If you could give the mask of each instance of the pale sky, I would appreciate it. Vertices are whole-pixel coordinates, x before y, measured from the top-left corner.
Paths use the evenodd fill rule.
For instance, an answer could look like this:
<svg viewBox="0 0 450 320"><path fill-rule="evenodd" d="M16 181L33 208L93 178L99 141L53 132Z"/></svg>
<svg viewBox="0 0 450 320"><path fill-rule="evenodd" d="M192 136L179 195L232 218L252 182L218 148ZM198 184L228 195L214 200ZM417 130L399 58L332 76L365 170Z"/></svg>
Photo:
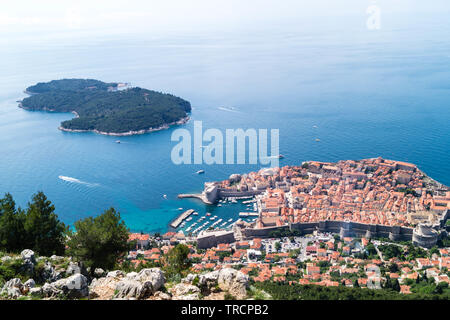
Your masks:
<svg viewBox="0 0 450 320"><path fill-rule="evenodd" d="M108 30L125 30L129 32L158 32L162 30L168 30L223 29L255 24L276 22L294 19L346 14L358 14L365 15L368 7L375 4L385 13L418 14L434 11L449 11L450 5L450 0L434 0L430 1L416 0L157 0L39 0L15 0L2 3L0 10L0 34L4 36L20 33L53 32L61 32L77 30L88 32L98 32Z"/></svg>

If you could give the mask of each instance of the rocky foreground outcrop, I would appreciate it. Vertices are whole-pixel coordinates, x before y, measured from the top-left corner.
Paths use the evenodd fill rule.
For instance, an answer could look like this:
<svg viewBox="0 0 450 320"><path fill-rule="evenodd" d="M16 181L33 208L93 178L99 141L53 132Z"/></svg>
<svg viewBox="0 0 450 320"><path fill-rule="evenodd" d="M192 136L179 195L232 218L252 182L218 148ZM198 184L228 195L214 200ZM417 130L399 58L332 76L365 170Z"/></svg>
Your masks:
<svg viewBox="0 0 450 320"><path fill-rule="evenodd" d="M144 269L139 272L131 272L126 274L120 270L112 271L108 273L101 269L94 270L92 281L86 269L74 262L66 260L65 268L61 269L54 264L68 258L59 257L41 258L36 259L32 250L23 250L20 259L22 269L38 278L30 278L23 283L21 279L14 278L6 282L0 291L0 295L13 300L23 296L46 299L80 299L84 298L108 300L113 299L141 300L145 299L158 300L188 300L211 299L223 299L225 293L240 299L245 299L247 295L249 277L236 269L227 268L199 275L195 274L190 274L179 283L167 283L163 271L158 268L152 268ZM8 258L1 261L8 261L14 258ZM36 282L43 285L37 287Z"/></svg>
<svg viewBox="0 0 450 320"><path fill-rule="evenodd" d="M90 286L90 298L95 299L144 299L148 298L164 286L165 280L163 272L158 268L142 269L139 273L133 272L126 274L119 270L108 273L106 277L99 278L93 280Z"/></svg>
<svg viewBox="0 0 450 320"><path fill-rule="evenodd" d="M201 275L190 274L178 284L169 284L165 283L164 274L160 269L156 268L144 269L138 273L133 272L126 274L120 271L115 271L111 272L105 277L94 279L89 287L91 299L126 299L183 300L198 300L219 292L225 292L239 299L243 299L247 297L248 280L248 276L239 271L229 268L211 272Z"/></svg>
<svg viewBox="0 0 450 320"><path fill-rule="evenodd" d="M226 268L200 275L190 274L179 283L169 289L169 291L172 295L172 299L177 300L197 300L215 296L220 298L224 295L216 295L219 293L226 293L238 299L246 299L249 280L248 276L237 270L230 268Z"/></svg>

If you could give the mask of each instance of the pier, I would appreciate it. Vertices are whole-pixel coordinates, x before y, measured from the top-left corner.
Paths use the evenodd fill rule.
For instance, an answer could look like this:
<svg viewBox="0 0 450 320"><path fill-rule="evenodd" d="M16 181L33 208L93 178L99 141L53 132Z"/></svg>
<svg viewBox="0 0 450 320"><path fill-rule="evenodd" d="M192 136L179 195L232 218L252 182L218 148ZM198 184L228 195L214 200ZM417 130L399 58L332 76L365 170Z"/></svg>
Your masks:
<svg viewBox="0 0 450 320"><path fill-rule="evenodd" d="M185 198L195 198L201 200L203 203L211 205L214 203L210 201L203 195L205 194L180 194L179 193L178 198L182 199Z"/></svg>
<svg viewBox="0 0 450 320"><path fill-rule="evenodd" d="M170 226L175 229L180 225L183 221L184 220L190 216L194 211L193 209L189 209L178 216L174 221L170 223Z"/></svg>
<svg viewBox="0 0 450 320"><path fill-rule="evenodd" d="M239 217L259 217L259 213L257 212L240 212L239 215Z"/></svg>

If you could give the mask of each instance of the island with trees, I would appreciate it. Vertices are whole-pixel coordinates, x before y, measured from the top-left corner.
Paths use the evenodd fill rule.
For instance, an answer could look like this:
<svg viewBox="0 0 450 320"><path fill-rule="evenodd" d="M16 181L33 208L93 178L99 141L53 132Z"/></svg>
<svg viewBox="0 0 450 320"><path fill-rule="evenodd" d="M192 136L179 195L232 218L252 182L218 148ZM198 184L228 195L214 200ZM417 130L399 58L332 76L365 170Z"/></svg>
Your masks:
<svg viewBox="0 0 450 320"><path fill-rule="evenodd" d="M62 122L59 129L72 132L85 132L90 131L102 134L118 136L140 134L168 128L169 126L184 123L189 119L188 115L191 111L191 106L189 102L173 95L136 87L130 87L122 83L108 83L91 79L62 79L34 85L27 88L25 92L31 96L22 100L19 106L28 111L73 112L76 118Z"/></svg>

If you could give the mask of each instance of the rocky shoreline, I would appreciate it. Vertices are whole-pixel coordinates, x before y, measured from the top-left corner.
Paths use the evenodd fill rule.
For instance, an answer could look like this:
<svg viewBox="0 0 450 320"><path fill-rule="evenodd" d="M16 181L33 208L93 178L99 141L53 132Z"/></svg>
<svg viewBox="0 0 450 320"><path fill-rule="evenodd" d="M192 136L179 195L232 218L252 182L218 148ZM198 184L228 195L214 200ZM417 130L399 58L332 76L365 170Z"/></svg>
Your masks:
<svg viewBox="0 0 450 320"><path fill-rule="evenodd" d="M68 129L61 126L58 127L59 130L67 132L79 133L92 132L98 134L112 136L127 136L144 134L162 130L169 129L171 126L184 124L188 122L190 118L191 117L185 117L175 122L169 123L156 128L151 128L143 130L135 131L130 131L121 133L109 132L105 132L94 129L95 130L86 130ZM79 116L75 113L77 118Z"/></svg>

